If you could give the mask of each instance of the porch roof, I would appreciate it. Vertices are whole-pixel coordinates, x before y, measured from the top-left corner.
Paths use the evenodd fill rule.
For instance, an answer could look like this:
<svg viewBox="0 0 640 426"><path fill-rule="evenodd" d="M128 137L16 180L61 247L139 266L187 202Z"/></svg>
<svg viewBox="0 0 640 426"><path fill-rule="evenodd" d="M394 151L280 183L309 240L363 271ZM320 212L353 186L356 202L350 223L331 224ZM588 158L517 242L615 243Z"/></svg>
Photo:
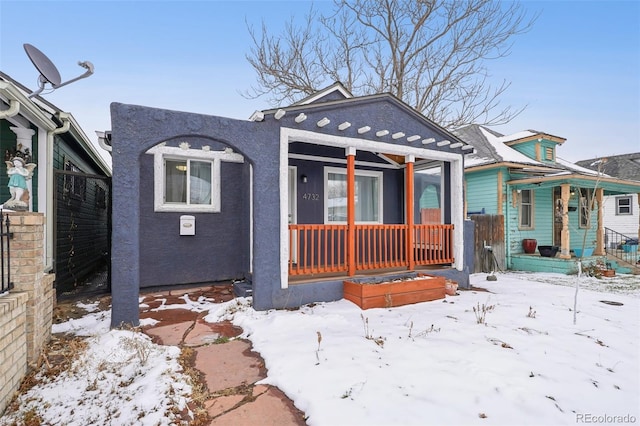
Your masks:
<svg viewBox="0 0 640 426"><path fill-rule="evenodd" d="M621 194L640 193L640 181L623 180L606 176L600 176L573 174L565 174L563 175L527 178L508 181L507 184L513 189L532 189L549 188L567 184L575 187L588 188L602 188L604 191L604 195L612 195Z"/></svg>

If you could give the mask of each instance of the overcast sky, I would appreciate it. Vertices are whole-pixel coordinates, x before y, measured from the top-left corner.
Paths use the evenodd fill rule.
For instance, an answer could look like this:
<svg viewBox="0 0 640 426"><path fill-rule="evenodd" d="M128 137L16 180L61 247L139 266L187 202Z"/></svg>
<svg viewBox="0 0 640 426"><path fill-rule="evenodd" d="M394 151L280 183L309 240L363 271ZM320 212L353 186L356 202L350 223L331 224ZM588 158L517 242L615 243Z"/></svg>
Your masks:
<svg viewBox="0 0 640 426"><path fill-rule="evenodd" d="M71 112L92 141L98 141L94 131L110 129L109 103L118 102L246 119L255 111L272 107L265 99L248 100L240 95L257 81L245 57L251 45L246 23L259 27L263 20L275 33L292 17L303 19L311 3L306 1L194 1L14 1L0 0L0 69L32 90L37 89L38 74L24 52L23 43L30 43L46 54L56 65L64 82L85 72L77 63L88 59L95 67L95 74L43 96L64 111ZM640 151L640 1L526 1L522 4L529 14L541 13L532 31L514 38L511 56L488 64L495 79L513 82L503 102L516 106L528 105L526 110L510 124L493 129L506 135L530 128L566 138L567 142L558 150L558 155L570 161ZM326 10L332 3L323 0L315 5Z"/></svg>

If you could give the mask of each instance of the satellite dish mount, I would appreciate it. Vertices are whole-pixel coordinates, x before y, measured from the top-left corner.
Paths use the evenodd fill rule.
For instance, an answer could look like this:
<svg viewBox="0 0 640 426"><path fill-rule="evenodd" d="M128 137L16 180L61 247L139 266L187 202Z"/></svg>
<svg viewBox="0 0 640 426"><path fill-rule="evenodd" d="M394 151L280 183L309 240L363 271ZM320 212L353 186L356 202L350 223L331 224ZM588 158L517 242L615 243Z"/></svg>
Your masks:
<svg viewBox="0 0 640 426"><path fill-rule="evenodd" d="M23 45L27 55L40 74L38 79L39 85L39 89L31 93L28 97L30 98L37 95L43 91L47 83L51 85L52 89L54 90L81 79L86 78L93 74L94 70L94 66L91 62L87 61L78 62L78 65L88 70L84 74L62 83L60 74L53 62L43 53L31 44L26 43Z"/></svg>

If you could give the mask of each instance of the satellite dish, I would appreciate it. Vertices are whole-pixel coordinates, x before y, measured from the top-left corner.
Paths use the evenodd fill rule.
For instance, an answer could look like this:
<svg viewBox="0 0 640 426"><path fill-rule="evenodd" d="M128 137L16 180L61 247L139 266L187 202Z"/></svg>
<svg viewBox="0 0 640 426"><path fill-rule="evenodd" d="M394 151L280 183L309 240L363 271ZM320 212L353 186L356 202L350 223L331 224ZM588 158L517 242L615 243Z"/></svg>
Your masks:
<svg viewBox="0 0 640 426"><path fill-rule="evenodd" d="M82 75L63 83L59 72L51 60L42 52L31 44L26 43L23 45L27 55L40 74L39 79L39 89L33 92L29 96L29 98L41 93L44 89L46 84L49 83L54 90L83 78L88 77L93 74L94 70L93 64L90 61L78 62L78 65L88 70Z"/></svg>

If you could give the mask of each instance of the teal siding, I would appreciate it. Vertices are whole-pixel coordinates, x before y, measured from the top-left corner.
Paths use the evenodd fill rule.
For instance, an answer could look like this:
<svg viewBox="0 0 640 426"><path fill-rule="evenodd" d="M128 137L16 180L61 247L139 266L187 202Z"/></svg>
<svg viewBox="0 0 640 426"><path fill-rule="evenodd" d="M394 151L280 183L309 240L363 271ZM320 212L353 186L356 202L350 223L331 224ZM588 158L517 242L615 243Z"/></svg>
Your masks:
<svg viewBox="0 0 640 426"><path fill-rule="evenodd" d="M498 214L497 201L498 197L497 190L497 176L495 170L488 170L469 173L465 175L466 183L466 190L467 212L481 211L484 207L486 214Z"/></svg>
<svg viewBox="0 0 640 426"><path fill-rule="evenodd" d="M64 170L65 161L70 161L84 173L100 175L104 175L84 151L77 142L71 140L63 139L60 135L56 135L54 140L53 159L53 168L57 170Z"/></svg>
<svg viewBox="0 0 640 426"><path fill-rule="evenodd" d="M508 191L507 198L508 200L506 208L508 221L507 232L508 243L512 253L523 253L522 240L530 238L536 239L539 245L553 245L553 189L543 189L533 190L534 208L534 228L525 230L519 228L519 205L517 201L514 203L512 191Z"/></svg>
<svg viewBox="0 0 640 426"><path fill-rule="evenodd" d="M536 152L535 147L537 143L537 141L530 141L532 142L527 142L513 145L511 146L512 148L534 160L536 159Z"/></svg>

